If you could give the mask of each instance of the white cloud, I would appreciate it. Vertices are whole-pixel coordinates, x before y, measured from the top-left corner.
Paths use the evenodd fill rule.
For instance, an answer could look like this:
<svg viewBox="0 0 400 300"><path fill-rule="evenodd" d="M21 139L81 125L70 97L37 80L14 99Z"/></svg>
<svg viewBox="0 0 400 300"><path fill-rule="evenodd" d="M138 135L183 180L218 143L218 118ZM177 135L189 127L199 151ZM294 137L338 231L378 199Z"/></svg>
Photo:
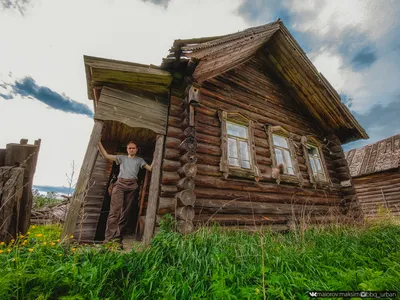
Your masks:
<svg viewBox="0 0 400 300"><path fill-rule="evenodd" d="M0 79L9 82L28 76L32 77L39 86L46 86L59 93L64 93L72 99L93 106L87 97L83 55L97 56L140 63L159 65L175 39L218 35L230 33L249 27L236 12L240 0L205 1L193 0L172 0L166 8L137 0L90 0L86 1L70 0L43 0L35 2L25 13L25 17L14 11L0 11L0 27L2 31L0 63ZM6 101L0 98L0 148L4 148L7 143L17 142L22 138L28 138L31 144L37 138L43 139L34 184L39 185L67 185L65 173L70 171L70 163L74 160L79 171L94 122L88 117L69 114L47 108L44 104L34 100L17 98ZM12 71L12 77L7 76Z"/></svg>

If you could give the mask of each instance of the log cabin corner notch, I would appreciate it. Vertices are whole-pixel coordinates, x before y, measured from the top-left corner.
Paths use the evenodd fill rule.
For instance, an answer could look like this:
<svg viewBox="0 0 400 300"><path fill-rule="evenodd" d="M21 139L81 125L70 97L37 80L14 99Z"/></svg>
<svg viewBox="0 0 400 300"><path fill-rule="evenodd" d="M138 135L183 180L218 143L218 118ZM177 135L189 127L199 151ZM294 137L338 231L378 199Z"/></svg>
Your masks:
<svg viewBox="0 0 400 300"><path fill-rule="evenodd" d="M172 213L178 218L182 232L189 232L198 225L213 222L244 230L255 225L267 225L279 230L286 230L293 215L308 214L312 222L324 221L328 213L338 209L340 203L350 209L356 200L353 184L343 187L340 183L351 179L341 144L354 140L369 137L341 101L339 95L316 69L281 21L223 36L175 41L170 51L160 67L89 57L85 57L85 64L89 98L94 100L95 121L104 124L104 129L95 131L95 139L109 140L109 151L115 151L127 137L141 137L143 146L151 150L156 148L156 136L163 136L158 156L159 174L150 185L154 188L154 202L149 203L146 187L142 189L145 197L143 215L139 216L147 234L144 239L148 244L159 216ZM101 204L111 168L96 158L85 158L82 181L86 189L90 178L104 179L96 188L96 197L78 197L78 207L88 213L81 231L91 240L99 229L99 214L106 213ZM305 146L315 146L319 151L312 158L314 163L320 158L324 165L324 171L331 185L315 184L313 176L322 176L322 172L313 173L308 150L302 143L302 136L312 136ZM286 173L278 181L270 174L273 167L277 165L277 148L282 155L288 149L291 165L285 164ZM279 141L274 141L273 134L287 139L287 147L279 148ZM76 217L67 219L65 233L77 224ZM265 124L278 131L266 132ZM148 129L153 134L144 134Z"/></svg>

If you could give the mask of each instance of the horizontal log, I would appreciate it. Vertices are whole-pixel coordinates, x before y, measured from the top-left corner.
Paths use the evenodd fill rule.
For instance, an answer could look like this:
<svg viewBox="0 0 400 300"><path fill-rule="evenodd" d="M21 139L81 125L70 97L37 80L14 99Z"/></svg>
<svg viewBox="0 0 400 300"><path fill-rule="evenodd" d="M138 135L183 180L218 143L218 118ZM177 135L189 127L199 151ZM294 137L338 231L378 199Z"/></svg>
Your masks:
<svg viewBox="0 0 400 300"><path fill-rule="evenodd" d="M176 117L180 118L183 112L181 108L178 106L174 105L170 105L170 116Z"/></svg>
<svg viewBox="0 0 400 300"><path fill-rule="evenodd" d="M197 132L197 133L201 133L212 136L219 137L221 136L221 128L219 127L215 127L204 124L198 123L197 122L195 127Z"/></svg>
<svg viewBox="0 0 400 300"><path fill-rule="evenodd" d="M165 159L163 161L162 170L165 171L175 172L181 167L181 163L178 161L171 160Z"/></svg>
<svg viewBox="0 0 400 300"><path fill-rule="evenodd" d="M207 144L203 143L198 143L197 146L197 152L205 154L208 154L220 157L221 155L221 148L217 146Z"/></svg>
<svg viewBox="0 0 400 300"><path fill-rule="evenodd" d="M201 133L197 133L196 136L196 140L201 143L210 144L217 146L220 146L221 144L221 138L219 137L209 135Z"/></svg>
<svg viewBox="0 0 400 300"><path fill-rule="evenodd" d="M267 157L256 155L256 160L258 165L259 164L269 166L273 165L272 164L272 159Z"/></svg>
<svg viewBox="0 0 400 300"><path fill-rule="evenodd" d="M288 225L282 224L264 224L266 225L262 225L256 226L250 225L232 226L234 225L228 226L221 226L220 225L219 230L228 231L233 231L238 232L238 231L250 233L258 233L266 231L277 232L288 232L290 229Z"/></svg>
<svg viewBox="0 0 400 300"><path fill-rule="evenodd" d="M174 149L178 149L179 145L181 144L181 140L177 138L171 137L166 137L166 147L169 148Z"/></svg>
<svg viewBox="0 0 400 300"><path fill-rule="evenodd" d="M177 172L171 172L163 171L162 174L162 178L161 180L162 184L167 185L175 185L179 182L180 178Z"/></svg>
<svg viewBox="0 0 400 300"><path fill-rule="evenodd" d="M174 127L172 126L168 126L167 131L167 137L171 137L180 139L182 135L182 133L183 133L181 128Z"/></svg>
<svg viewBox="0 0 400 300"><path fill-rule="evenodd" d="M169 116L168 119L168 126L174 126L172 127L180 128L181 126L181 119L178 117Z"/></svg>
<svg viewBox="0 0 400 300"><path fill-rule="evenodd" d="M320 193L304 195L296 194L294 193L292 194L286 191L282 193L277 189L273 192L264 193L258 192L239 191L231 190L221 190L217 188L208 188L196 187L195 192L197 197L202 198L208 198L224 200L238 200L242 201L274 203L297 204L310 204L327 205L331 206L335 205L339 203L341 199L339 196L323 195Z"/></svg>
<svg viewBox="0 0 400 300"><path fill-rule="evenodd" d="M227 180L216 177L197 175L194 179L196 186L196 191L198 187L213 188L218 187L218 189L227 190L231 190L248 191L268 193L273 192L294 194L305 195L325 195L326 191L317 189L307 189L285 185L282 184L278 185L275 183L265 183L257 182L250 180L237 180L227 179ZM331 195L340 197L340 193L331 191L330 194Z"/></svg>
<svg viewBox="0 0 400 300"><path fill-rule="evenodd" d="M306 205L290 204L272 203L254 202L242 201L222 200L206 199L197 199L195 202L195 208L201 208L204 213L225 213L248 214L261 214L284 215L293 216L291 215L311 214L309 215L318 214L327 214L330 210L330 206L314 205Z"/></svg>
<svg viewBox="0 0 400 300"><path fill-rule="evenodd" d="M183 177L185 178L180 179L176 186L176 187L178 191L187 190L194 190L195 186L194 180L188 177Z"/></svg>
<svg viewBox="0 0 400 300"><path fill-rule="evenodd" d="M195 204L196 199L196 195L193 190L182 190L176 194L176 196L178 207L181 206L194 206Z"/></svg>
<svg viewBox="0 0 400 300"><path fill-rule="evenodd" d="M187 163L178 169L178 173L181 178L184 177L192 178L196 176L197 172L197 168L196 164L191 163Z"/></svg>
<svg viewBox="0 0 400 300"><path fill-rule="evenodd" d="M219 166L221 159L221 157L200 153L198 153L196 154L197 158L197 163L199 164L203 164L210 165Z"/></svg>
<svg viewBox="0 0 400 300"><path fill-rule="evenodd" d="M203 164L197 164L197 173L201 175L214 176L222 176L222 173L219 166L215 166Z"/></svg>
<svg viewBox="0 0 400 300"><path fill-rule="evenodd" d="M210 214L200 214L196 215L193 221L196 224L209 224L216 223L220 224L224 226L231 225L250 225L273 224L282 224L287 223L289 218L285 216L269 215L266 214L262 215L253 215L231 214L226 215L218 214L214 215Z"/></svg>
<svg viewBox="0 0 400 300"><path fill-rule="evenodd" d="M170 99L171 104L176 106L180 106L184 100L182 98L174 96L171 96Z"/></svg>
<svg viewBox="0 0 400 300"><path fill-rule="evenodd" d="M164 158L166 159L175 160L179 160L181 156L180 151L175 149L167 148L166 147L164 154Z"/></svg>
<svg viewBox="0 0 400 300"><path fill-rule="evenodd" d="M178 191L177 186L173 185L163 185L162 183L160 193L161 198L162 197L175 197L175 196Z"/></svg>

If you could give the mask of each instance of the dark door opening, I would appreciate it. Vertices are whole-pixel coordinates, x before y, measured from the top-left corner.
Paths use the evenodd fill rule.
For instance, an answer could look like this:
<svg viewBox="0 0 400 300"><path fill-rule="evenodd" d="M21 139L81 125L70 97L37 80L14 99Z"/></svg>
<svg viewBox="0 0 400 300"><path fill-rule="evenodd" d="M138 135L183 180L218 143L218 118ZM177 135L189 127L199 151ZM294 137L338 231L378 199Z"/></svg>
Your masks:
<svg viewBox="0 0 400 300"><path fill-rule="evenodd" d="M109 154L120 155L127 155L126 150L126 145L129 141L133 141L137 144L138 148L137 156L142 157L149 166L152 162L154 149L155 149L155 134L147 135L146 134L148 130L145 129L146 132L135 130L135 134L130 135L130 139L125 139L121 142L113 141L102 142ZM145 209L148 196L148 192L150 184L151 173L148 174L148 179L145 187L144 184L147 170L141 169L138 175L138 180L139 188L134 200L135 202L131 214L127 228L126 227L124 235L135 235L137 240L141 238L142 228L138 228L138 224L142 224L138 221L140 210L140 200L143 199L141 215L145 215ZM114 178L117 178L119 171L119 166L114 162L108 176L108 182L104 194L103 202L94 239L96 241L104 241L106 226L110 208L111 198L108 190L110 185Z"/></svg>

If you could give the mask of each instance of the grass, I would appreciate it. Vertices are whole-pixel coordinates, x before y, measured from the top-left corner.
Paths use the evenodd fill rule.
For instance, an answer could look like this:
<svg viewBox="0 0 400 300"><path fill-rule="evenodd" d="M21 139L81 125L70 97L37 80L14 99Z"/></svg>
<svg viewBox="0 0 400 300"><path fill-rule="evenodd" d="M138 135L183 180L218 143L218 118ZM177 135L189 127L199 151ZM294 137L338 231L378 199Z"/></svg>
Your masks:
<svg viewBox="0 0 400 300"><path fill-rule="evenodd" d="M308 299L307 291L317 290L322 291L395 291L400 285L400 226L382 223L362 227L346 227L314 228L303 233L275 234L268 232L253 234L238 232L223 232L217 228L204 228L191 235L183 236L168 229L168 225L164 225L160 233L153 240L150 248L126 254L100 247L84 246L63 247L58 240L61 228L54 226L39 226L31 228L28 236L20 238L9 245L0 245L0 299L265 299Z"/></svg>

